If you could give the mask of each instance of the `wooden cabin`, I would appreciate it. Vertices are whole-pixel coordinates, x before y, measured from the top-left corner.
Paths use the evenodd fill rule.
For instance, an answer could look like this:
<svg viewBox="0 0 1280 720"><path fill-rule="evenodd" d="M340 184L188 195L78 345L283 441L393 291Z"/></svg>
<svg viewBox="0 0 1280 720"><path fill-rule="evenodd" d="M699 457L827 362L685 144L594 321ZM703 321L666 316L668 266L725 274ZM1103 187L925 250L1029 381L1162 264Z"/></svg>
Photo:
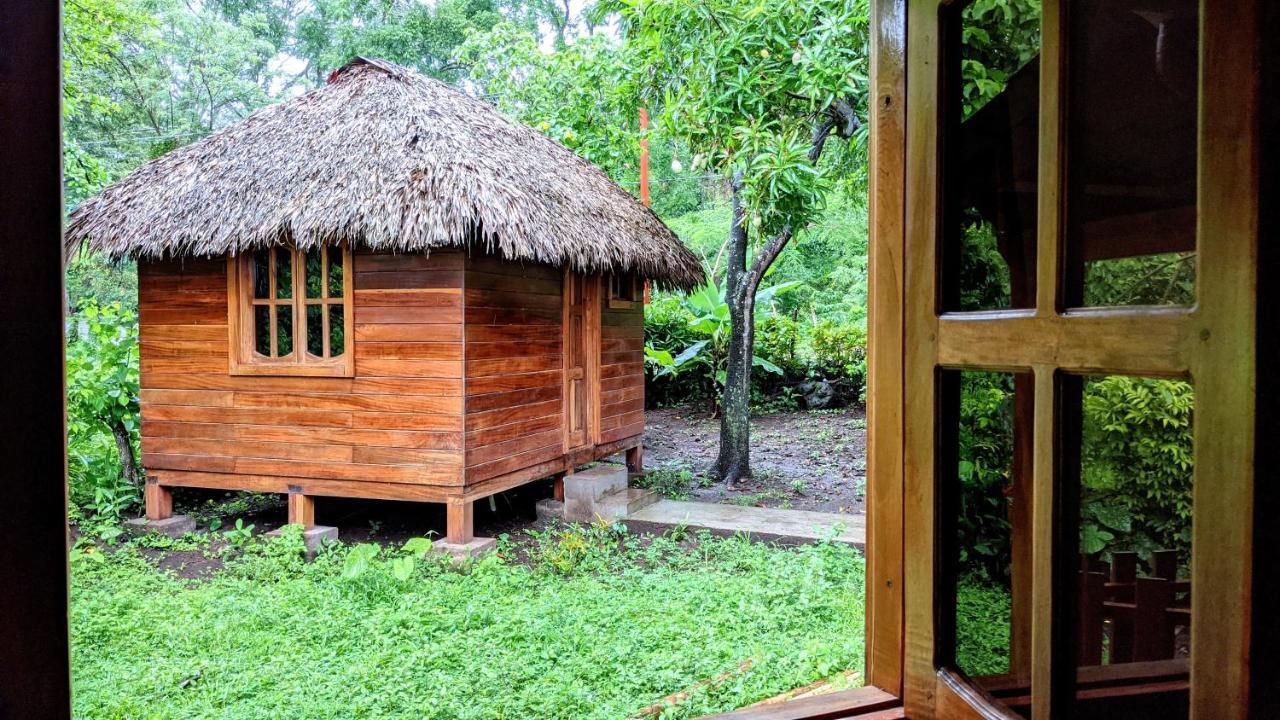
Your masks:
<svg viewBox="0 0 1280 720"><path fill-rule="evenodd" d="M634 470L640 470L644 423L643 296L646 280L686 288L702 281L700 263L649 210L567 149L447 86L391 64L359 59L336 72L326 87L273 107L145 166L81 206L73 215L67 237L117 255L138 256L143 466L146 472L146 516L153 522L171 517L173 487L199 487L289 494L289 521L313 527L315 496L427 501L448 505L447 546L476 549L471 508L476 500L622 452Z"/></svg>

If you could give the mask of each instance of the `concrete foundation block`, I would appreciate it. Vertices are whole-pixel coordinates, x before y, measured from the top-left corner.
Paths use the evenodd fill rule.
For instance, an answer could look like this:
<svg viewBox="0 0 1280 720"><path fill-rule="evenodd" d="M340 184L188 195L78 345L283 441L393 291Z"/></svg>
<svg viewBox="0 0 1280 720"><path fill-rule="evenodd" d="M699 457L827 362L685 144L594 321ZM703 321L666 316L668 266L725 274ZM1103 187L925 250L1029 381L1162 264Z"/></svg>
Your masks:
<svg viewBox="0 0 1280 720"><path fill-rule="evenodd" d="M496 549L496 542L494 538L477 537L466 543L457 543L441 540L433 543L432 552L445 554L457 561L480 558Z"/></svg>
<svg viewBox="0 0 1280 720"><path fill-rule="evenodd" d="M591 522L596 519L596 504L607 495L625 492L627 488L627 471L625 467L612 465L601 465L582 472L568 475L564 478L564 519L571 522Z"/></svg>
<svg viewBox="0 0 1280 720"><path fill-rule="evenodd" d="M168 518L157 520L151 520L144 517L126 521L125 530L131 534L137 536L155 533L174 538L179 538L196 531L196 521L190 517L183 515L173 515Z"/></svg>
<svg viewBox="0 0 1280 720"><path fill-rule="evenodd" d="M564 502L548 498L538 501L536 505L536 511L538 519L544 521L552 519L563 519L565 512Z"/></svg>
<svg viewBox="0 0 1280 720"><path fill-rule="evenodd" d="M310 528L304 529L302 537L307 552L313 554L319 551L325 542L337 542L339 538L338 527L315 525ZM269 538L280 537L283 527L264 534Z"/></svg>

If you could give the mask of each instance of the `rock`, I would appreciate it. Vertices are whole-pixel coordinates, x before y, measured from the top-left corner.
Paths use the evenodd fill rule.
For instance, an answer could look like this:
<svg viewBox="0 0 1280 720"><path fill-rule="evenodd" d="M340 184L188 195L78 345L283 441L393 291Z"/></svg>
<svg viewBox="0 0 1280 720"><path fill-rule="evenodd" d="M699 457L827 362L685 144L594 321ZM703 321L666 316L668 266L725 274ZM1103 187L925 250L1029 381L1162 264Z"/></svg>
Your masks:
<svg viewBox="0 0 1280 720"><path fill-rule="evenodd" d="M834 386L828 381L823 379L802 383L798 389L802 394L805 402L806 408L811 410L818 409L824 409L836 407L838 400L838 394Z"/></svg>

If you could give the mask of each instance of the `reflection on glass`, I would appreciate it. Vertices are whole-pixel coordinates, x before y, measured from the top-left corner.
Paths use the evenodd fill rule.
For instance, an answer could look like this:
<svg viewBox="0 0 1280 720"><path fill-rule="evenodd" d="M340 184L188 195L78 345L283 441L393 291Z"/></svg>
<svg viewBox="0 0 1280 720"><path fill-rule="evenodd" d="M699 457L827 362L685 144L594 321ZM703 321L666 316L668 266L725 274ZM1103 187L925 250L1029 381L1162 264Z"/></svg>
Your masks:
<svg viewBox="0 0 1280 720"><path fill-rule="evenodd" d="M308 304L306 308L306 325L307 353L319 357L323 357L323 340L324 336L322 306L318 304Z"/></svg>
<svg viewBox="0 0 1280 720"><path fill-rule="evenodd" d="M1023 695L1029 680L1029 658L1030 544L1029 523L1030 497L1022 489L1030 487L1027 448L1019 446L1023 426L1029 431L1033 408L1031 402L1034 382L1030 375L967 371L945 373L943 384L948 426L957 427L954 435L947 436L943 467L954 467L943 488L947 542L944 547L947 576L954 581L953 613L946 623L953 634L954 666L980 688L1000 697Z"/></svg>
<svg viewBox="0 0 1280 720"><path fill-rule="evenodd" d="M290 355L293 349L293 305L276 305L277 342L277 357L284 357Z"/></svg>
<svg viewBox="0 0 1280 720"><path fill-rule="evenodd" d="M270 250L258 250L253 253L252 274L253 278L254 298L259 299L267 299L269 295L269 262Z"/></svg>
<svg viewBox="0 0 1280 720"><path fill-rule="evenodd" d="M254 308L254 327L255 351L259 354L269 357L271 353L270 340L270 306L257 304Z"/></svg>
<svg viewBox="0 0 1280 720"><path fill-rule="evenodd" d="M330 319L330 356L335 357L342 355L345 349L344 309L342 305L338 304L329 305Z"/></svg>
<svg viewBox="0 0 1280 720"><path fill-rule="evenodd" d="M1079 566L1076 575L1077 708L1081 716L1102 716L1122 708L1140 718L1158 710L1164 718L1186 717L1190 638L1190 583L1193 455L1192 446L1193 387L1185 381L1114 376L1075 381L1080 402L1080 453L1077 528ZM1095 690L1103 685L1125 689L1111 698Z"/></svg>
<svg viewBox="0 0 1280 720"><path fill-rule="evenodd" d="M1199 2L1195 0L1079 0L1070 4L1069 81L1067 121L1066 305L1091 306L1190 304L1194 301L1195 263Z"/></svg>
<svg viewBox="0 0 1280 720"><path fill-rule="evenodd" d="M312 248L305 254L305 282L307 298L321 298L321 292L323 272L320 248Z"/></svg>
<svg viewBox="0 0 1280 720"><path fill-rule="evenodd" d="M276 248L274 252L276 263L276 299L287 299L292 298L293 285L292 270L292 255L290 251L284 248Z"/></svg>
<svg viewBox="0 0 1280 720"><path fill-rule="evenodd" d="M329 251L328 280L329 285L328 294L330 298L339 298L343 297L343 257L342 252L339 248L334 248Z"/></svg>
<svg viewBox="0 0 1280 720"><path fill-rule="evenodd" d="M948 30L952 50L945 80L949 97L946 147L944 200L945 210L942 256L944 310L959 311L1032 307L1035 299L1035 276L1040 26L1040 2L1008 3L976 0L950 16Z"/></svg>

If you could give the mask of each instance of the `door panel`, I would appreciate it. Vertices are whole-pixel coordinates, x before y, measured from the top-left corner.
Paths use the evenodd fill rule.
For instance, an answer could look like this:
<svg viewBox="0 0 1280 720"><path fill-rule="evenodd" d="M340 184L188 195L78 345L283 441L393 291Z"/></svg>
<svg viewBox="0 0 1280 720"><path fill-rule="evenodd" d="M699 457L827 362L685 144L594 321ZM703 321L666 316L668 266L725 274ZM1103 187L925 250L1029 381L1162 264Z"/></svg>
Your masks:
<svg viewBox="0 0 1280 720"><path fill-rule="evenodd" d="M564 410L565 450L572 450L591 443L590 408L596 397L590 382L592 364L589 348L594 345L590 336L591 329L590 314L593 309L591 302L592 297L591 284L596 281L596 277L565 271L563 302L564 308Z"/></svg>

